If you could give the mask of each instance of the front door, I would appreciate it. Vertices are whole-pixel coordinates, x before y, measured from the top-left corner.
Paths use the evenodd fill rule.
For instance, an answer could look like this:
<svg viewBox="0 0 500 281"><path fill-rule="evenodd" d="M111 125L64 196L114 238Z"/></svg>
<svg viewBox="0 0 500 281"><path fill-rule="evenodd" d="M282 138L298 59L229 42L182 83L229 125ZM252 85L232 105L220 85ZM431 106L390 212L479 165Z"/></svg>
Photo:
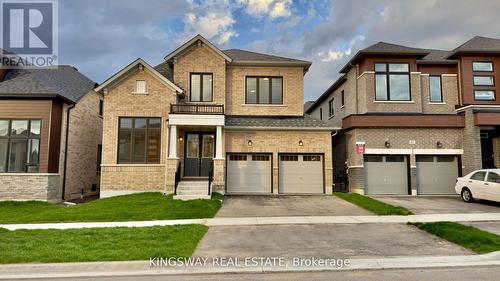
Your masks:
<svg viewBox="0 0 500 281"><path fill-rule="evenodd" d="M207 177L209 172L211 162L214 156L215 148L215 138L214 134L210 133L186 133L185 161L184 162L184 176L201 177Z"/></svg>

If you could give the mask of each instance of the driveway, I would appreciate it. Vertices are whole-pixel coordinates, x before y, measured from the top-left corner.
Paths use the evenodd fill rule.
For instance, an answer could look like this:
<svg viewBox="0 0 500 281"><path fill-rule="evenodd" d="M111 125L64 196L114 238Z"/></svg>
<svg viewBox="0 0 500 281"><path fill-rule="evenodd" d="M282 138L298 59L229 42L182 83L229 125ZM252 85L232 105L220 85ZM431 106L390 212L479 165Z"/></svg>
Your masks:
<svg viewBox="0 0 500 281"><path fill-rule="evenodd" d="M431 214L454 213L496 213L500 212L500 203L485 201L479 201L475 203L466 203L458 196L441 196L437 197L431 196L372 196L373 198L390 204L404 207L416 214Z"/></svg>
<svg viewBox="0 0 500 281"><path fill-rule="evenodd" d="M414 227L403 224L336 224L334 225L279 225L257 226L223 226L211 227L198 246L193 256L202 257L283 257L289 259L297 257L346 258L433 255L462 255L473 254L470 251L422 231Z"/></svg>
<svg viewBox="0 0 500 281"><path fill-rule="evenodd" d="M281 216L326 216L363 215L374 215L363 209L343 200L333 196L326 196L226 196L221 209L217 213L216 217L258 217Z"/></svg>

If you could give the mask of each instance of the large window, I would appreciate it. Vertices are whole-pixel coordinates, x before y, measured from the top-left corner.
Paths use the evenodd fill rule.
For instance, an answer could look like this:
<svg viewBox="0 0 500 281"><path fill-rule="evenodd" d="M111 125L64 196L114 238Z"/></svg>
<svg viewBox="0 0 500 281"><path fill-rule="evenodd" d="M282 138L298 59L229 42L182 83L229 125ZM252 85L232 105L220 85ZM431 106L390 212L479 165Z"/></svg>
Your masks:
<svg viewBox="0 0 500 281"><path fill-rule="evenodd" d="M191 73L190 82L190 102L209 102L213 101L213 73Z"/></svg>
<svg viewBox="0 0 500 281"><path fill-rule="evenodd" d="M246 104L283 104L283 77L246 77Z"/></svg>
<svg viewBox="0 0 500 281"><path fill-rule="evenodd" d="M443 102L442 93L442 91L441 76L430 76L429 79L430 102Z"/></svg>
<svg viewBox="0 0 500 281"><path fill-rule="evenodd" d="M480 101L488 101L495 100L495 91L493 90L474 90L474 96L475 100Z"/></svg>
<svg viewBox="0 0 500 281"><path fill-rule="evenodd" d="M491 62L473 62L472 65L473 71L476 72L492 72L493 70L493 63Z"/></svg>
<svg viewBox="0 0 500 281"><path fill-rule="evenodd" d="M38 172L39 168L40 145L41 125L41 120L4 120L0 120L0 172Z"/></svg>
<svg viewBox="0 0 500 281"><path fill-rule="evenodd" d="M152 164L160 162L161 136L160 138L161 118L149 118L137 117L135 118L127 117L125 118L119 118L119 130L118 153L118 163L148 163Z"/></svg>
<svg viewBox="0 0 500 281"><path fill-rule="evenodd" d="M410 83L409 64L405 63L375 63L375 77L376 99L378 101L410 101Z"/></svg>

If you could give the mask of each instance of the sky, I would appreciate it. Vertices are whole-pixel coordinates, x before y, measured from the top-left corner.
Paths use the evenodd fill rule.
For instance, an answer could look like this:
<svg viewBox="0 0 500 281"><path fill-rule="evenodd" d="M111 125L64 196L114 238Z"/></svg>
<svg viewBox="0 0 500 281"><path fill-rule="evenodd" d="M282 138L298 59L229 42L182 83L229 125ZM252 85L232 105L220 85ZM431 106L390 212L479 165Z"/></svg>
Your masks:
<svg viewBox="0 0 500 281"><path fill-rule="evenodd" d="M367 0L208 0L60 0L59 5L59 63L72 65L99 84L140 56L153 66L160 63L167 54L197 34L201 34L221 49L237 48L311 61L312 65L304 79L304 91L305 101L314 100L326 90L340 75L338 71L358 50L380 41L415 47L439 49L452 49L476 35L500 38L500 0L381 0L377 1Z"/></svg>

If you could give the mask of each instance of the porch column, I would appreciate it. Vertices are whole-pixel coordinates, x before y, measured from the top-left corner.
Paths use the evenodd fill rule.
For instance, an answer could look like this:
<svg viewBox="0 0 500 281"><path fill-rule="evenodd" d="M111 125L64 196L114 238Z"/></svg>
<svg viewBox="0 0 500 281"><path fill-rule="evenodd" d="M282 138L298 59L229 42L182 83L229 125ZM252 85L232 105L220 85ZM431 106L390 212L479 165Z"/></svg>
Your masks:
<svg viewBox="0 0 500 281"><path fill-rule="evenodd" d="M169 158L173 158L173 159L177 158L177 130L176 125L171 125L170 128L170 139L169 144L170 142L169 153Z"/></svg>
<svg viewBox="0 0 500 281"><path fill-rule="evenodd" d="M215 159L221 159L223 158L222 153L222 126L217 126L216 129L216 148Z"/></svg>

